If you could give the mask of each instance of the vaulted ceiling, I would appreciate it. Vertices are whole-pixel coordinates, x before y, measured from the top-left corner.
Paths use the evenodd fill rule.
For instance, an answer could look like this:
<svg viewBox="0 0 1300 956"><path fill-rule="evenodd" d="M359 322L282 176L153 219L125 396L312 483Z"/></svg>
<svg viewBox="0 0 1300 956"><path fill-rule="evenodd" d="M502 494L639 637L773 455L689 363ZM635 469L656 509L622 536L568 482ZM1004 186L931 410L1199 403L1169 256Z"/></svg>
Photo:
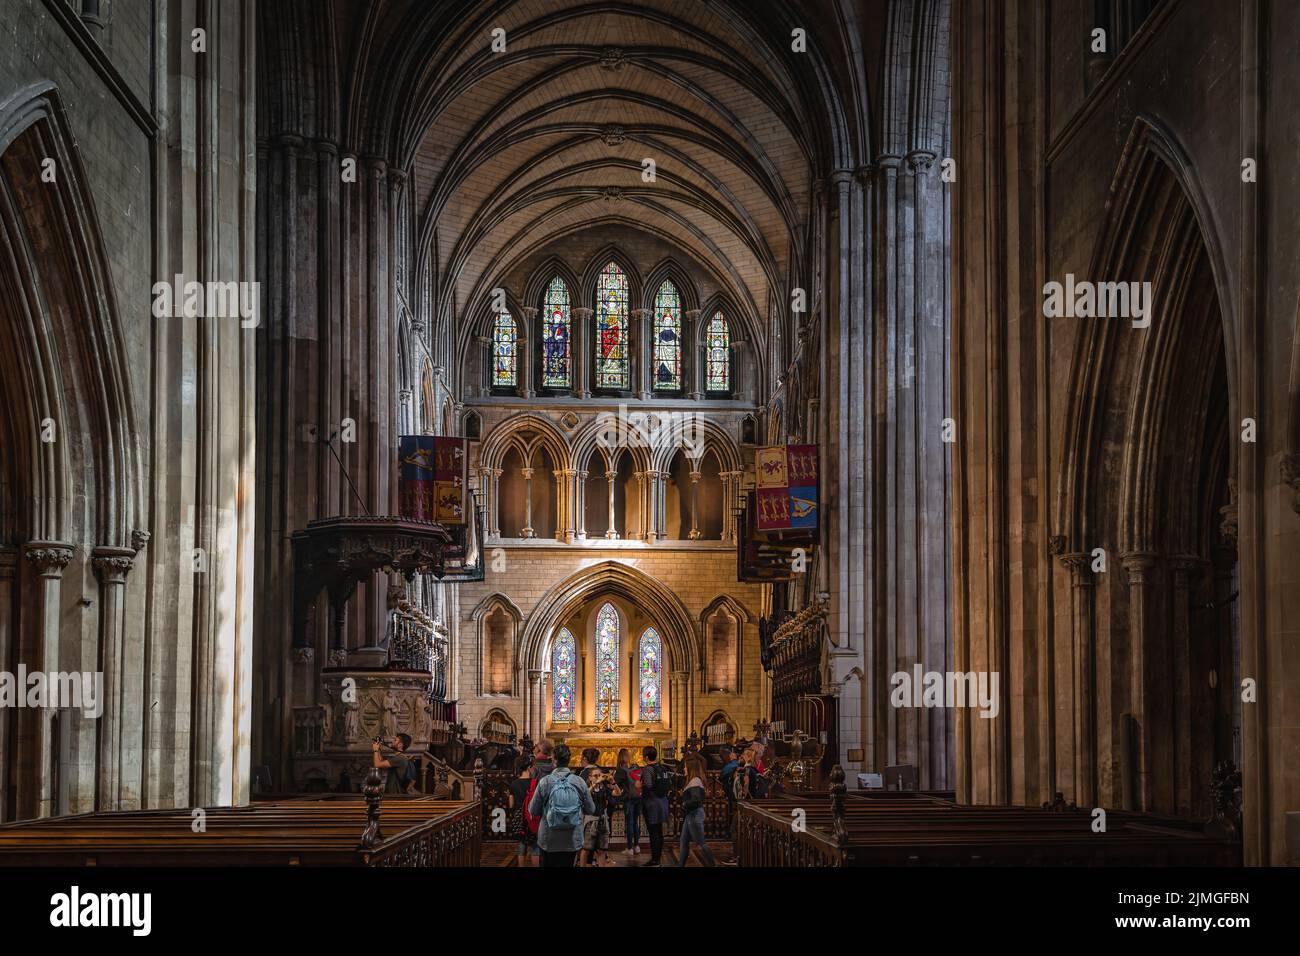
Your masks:
<svg viewBox="0 0 1300 956"><path fill-rule="evenodd" d="M861 38L885 4L842 0L636 0L499 0L492 2L405 0L334 0L324 15L277 32L282 36L316 32L331 64L314 64L328 88L315 102L295 104L322 128L411 172L406 194L416 216L416 260L434 262L433 287L437 316L453 315L461 342L471 334L464 320L484 308L488 292L517 262L544 245L573 232L617 222L668 239L715 273L761 349L769 315L806 273L806 236L815 182L837 169L853 169L865 152L865 63ZM792 50L792 30L807 31L806 53ZM294 2L283 16L307 19L311 9ZM655 162L653 182L643 176L646 159ZM275 53L301 61L303 49Z"/></svg>

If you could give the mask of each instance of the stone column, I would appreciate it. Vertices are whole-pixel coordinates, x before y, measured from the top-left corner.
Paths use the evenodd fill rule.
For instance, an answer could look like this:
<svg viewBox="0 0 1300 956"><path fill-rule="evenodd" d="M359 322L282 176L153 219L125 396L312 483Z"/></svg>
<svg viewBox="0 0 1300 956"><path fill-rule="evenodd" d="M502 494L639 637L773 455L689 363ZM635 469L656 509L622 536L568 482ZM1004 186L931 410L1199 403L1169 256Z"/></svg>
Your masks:
<svg viewBox="0 0 1300 956"><path fill-rule="evenodd" d="M134 551L126 548L102 547L93 551L92 564L100 582L99 632L100 650L99 669L103 674L102 712L99 719L99 736L98 797L96 811L138 808L139 793L129 793L130 788L125 784L122 763L124 736L124 689L126 676L124 603L126 578L133 566Z"/></svg>
<svg viewBox="0 0 1300 956"><path fill-rule="evenodd" d="M491 395L492 379L492 361L491 350L492 338L488 335L480 335L475 337L475 341L479 348L480 357L478 365L479 369L479 394L481 398Z"/></svg>
<svg viewBox="0 0 1300 956"><path fill-rule="evenodd" d="M0 548L0 669L10 670L15 654L15 649L20 643L12 628L17 588L18 564L18 551L7 548ZM0 820L8 820L12 814L9 804L9 789L12 784L9 774L14 755L9 753L0 754ZM16 711L10 707L0 707L0 741L7 745L10 740L11 715Z"/></svg>
<svg viewBox="0 0 1300 956"><path fill-rule="evenodd" d="M618 475L616 471L611 470L606 472L608 499L608 523L604 538L611 539L616 539L620 536L616 525L615 512L615 495L616 483Z"/></svg>
<svg viewBox="0 0 1300 956"><path fill-rule="evenodd" d="M1198 583L1207 563L1195 555L1179 555L1171 558L1170 565L1173 572L1172 655L1173 684L1171 690L1173 737L1173 769L1175 812L1181 816L1192 816L1194 800L1195 759L1191 751L1194 699L1204 693L1205 685L1195 686L1193 666L1193 612Z"/></svg>
<svg viewBox="0 0 1300 956"><path fill-rule="evenodd" d="M737 536L737 522L735 512L739 495L739 488L744 472L735 471L721 472L719 476L722 482L723 509L722 522L722 537L724 541L735 541Z"/></svg>
<svg viewBox="0 0 1300 956"><path fill-rule="evenodd" d="M527 673L529 688L526 712L526 732L535 742L541 739L541 727L537 720L538 702L541 692L542 670L529 669Z"/></svg>
<svg viewBox="0 0 1300 956"><path fill-rule="evenodd" d="M577 501L577 493L574 480L576 472L570 469L554 470L557 489L556 539L571 544L575 540L576 528L575 513Z"/></svg>
<svg viewBox="0 0 1300 956"><path fill-rule="evenodd" d="M584 307L571 308L573 322L571 338L572 346L573 396L580 399L587 399L591 397L590 382L591 370L590 321L595 312L591 309Z"/></svg>
<svg viewBox="0 0 1300 956"><path fill-rule="evenodd" d="M399 413L399 421L398 425L400 434L413 434L417 431L413 408L413 391L409 389L400 389L398 393Z"/></svg>
<svg viewBox="0 0 1300 956"><path fill-rule="evenodd" d="M588 471L575 471L574 476L574 486L573 509L575 536L577 540L586 540L587 534L585 523L585 498L586 488L585 484L588 477Z"/></svg>
<svg viewBox="0 0 1300 956"><path fill-rule="evenodd" d="M517 341L517 369L520 395L524 398L532 398L536 393L536 385L534 381L535 356L530 344L535 336L538 342L542 341L542 337L536 333L536 317L539 310L535 307L528 306L522 308L523 315L522 334Z"/></svg>
<svg viewBox="0 0 1300 956"><path fill-rule="evenodd" d="M688 698L689 670L674 670L671 674L672 693L669 714L674 730L674 737L679 755L683 750L685 742L691 731Z"/></svg>
<svg viewBox="0 0 1300 956"><path fill-rule="evenodd" d="M525 482L525 524L521 532L522 538L533 538L535 534L531 524L531 486L534 469L530 467L526 467L520 470Z"/></svg>
<svg viewBox="0 0 1300 956"><path fill-rule="evenodd" d="M694 400L704 399L705 352L704 345L699 333L699 318L702 310L695 309L683 311L682 342L682 380L684 393Z"/></svg>
<svg viewBox="0 0 1300 956"><path fill-rule="evenodd" d="M1094 655L1093 613L1095 586L1091 570L1091 555L1085 551L1061 555L1061 563L1070 573L1072 602L1072 652L1067 659L1061 661L1057 686L1067 692L1059 693L1055 701L1057 726L1073 727L1073 791L1071 796L1081 807L1109 803L1104 797L1098 796L1098 782L1094 776L1096 729L1093 724L1093 714L1095 706L1093 681ZM1062 768L1058 768L1058 782L1062 774Z"/></svg>
<svg viewBox="0 0 1300 956"><path fill-rule="evenodd" d="M690 473L690 500L691 528L688 535L691 540L699 540L702 535L699 529L698 508L698 497L699 483L702 476L700 472L693 469Z"/></svg>
<svg viewBox="0 0 1300 956"><path fill-rule="evenodd" d="M39 656L39 669L47 672L59 670L61 578L73 555L73 546L52 542L30 542L25 547L25 556L31 563L37 577L36 586L25 606L33 611L35 649ZM35 760L23 759L21 745L17 766L34 768L32 781L18 781L18 817L47 817L56 812L55 800L54 749L50 708L19 710L19 741L31 740L34 744Z"/></svg>
<svg viewBox="0 0 1300 956"><path fill-rule="evenodd" d="M1151 620L1153 601L1153 571L1156 556L1145 552L1131 552L1122 555L1122 564L1128 573L1129 595L1129 632L1128 637L1130 685L1130 711L1136 723L1137 738L1135 742L1137 773L1134 790L1137 806L1131 809L1152 810L1154 805L1155 782L1152 775L1154 756L1152 748L1154 715L1151 708L1152 684L1152 662L1150 658Z"/></svg>
<svg viewBox="0 0 1300 956"><path fill-rule="evenodd" d="M652 310L644 308L630 310L630 332L629 350L632 366L631 391L644 402L650 400L653 387L653 369L654 343L651 325L647 332L647 320L652 314Z"/></svg>

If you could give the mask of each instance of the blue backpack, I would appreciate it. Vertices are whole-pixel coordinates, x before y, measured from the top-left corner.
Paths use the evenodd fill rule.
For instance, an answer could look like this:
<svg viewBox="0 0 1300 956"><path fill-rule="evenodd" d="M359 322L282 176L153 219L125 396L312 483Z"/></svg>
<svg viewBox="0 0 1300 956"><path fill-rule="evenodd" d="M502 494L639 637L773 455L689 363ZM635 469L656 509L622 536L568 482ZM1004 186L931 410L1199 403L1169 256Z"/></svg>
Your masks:
<svg viewBox="0 0 1300 956"><path fill-rule="evenodd" d="M574 829L583 823L583 810L581 794L569 773L552 775L553 784L548 798L545 819L549 829Z"/></svg>

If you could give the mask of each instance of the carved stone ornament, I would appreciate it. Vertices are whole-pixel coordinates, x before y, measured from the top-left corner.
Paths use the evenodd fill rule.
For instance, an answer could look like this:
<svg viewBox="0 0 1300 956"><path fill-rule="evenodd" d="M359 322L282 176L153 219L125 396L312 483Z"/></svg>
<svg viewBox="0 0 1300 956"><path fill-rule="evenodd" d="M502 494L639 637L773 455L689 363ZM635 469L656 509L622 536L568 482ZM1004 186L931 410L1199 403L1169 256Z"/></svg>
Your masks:
<svg viewBox="0 0 1300 956"><path fill-rule="evenodd" d="M616 124L608 124L602 127L600 136L605 145L613 147L621 145L625 142L626 138L625 130L623 126Z"/></svg>
<svg viewBox="0 0 1300 956"><path fill-rule="evenodd" d="M314 659L314 649L308 645L304 647L298 647L294 649L295 657L295 662L302 664L310 664Z"/></svg>
<svg viewBox="0 0 1300 956"><path fill-rule="evenodd" d="M31 562L39 574L59 576L71 560L74 551L71 546L57 543L37 542L28 545L24 556Z"/></svg>
<svg viewBox="0 0 1300 956"><path fill-rule="evenodd" d="M602 50L601 58L599 62L601 67L608 70L618 71L623 69L627 62L627 57L623 50L615 47L607 47Z"/></svg>

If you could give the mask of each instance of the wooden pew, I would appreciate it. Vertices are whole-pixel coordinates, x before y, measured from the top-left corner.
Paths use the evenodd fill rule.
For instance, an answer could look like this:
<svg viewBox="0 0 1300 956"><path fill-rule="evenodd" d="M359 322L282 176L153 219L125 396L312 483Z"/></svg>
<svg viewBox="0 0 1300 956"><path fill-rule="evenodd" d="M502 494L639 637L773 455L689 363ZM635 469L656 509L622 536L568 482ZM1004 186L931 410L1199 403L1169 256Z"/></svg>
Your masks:
<svg viewBox="0 0 1300 956"><path fill-rule="evenodd" d="M0 826L0 866L210 866L233 865L392 866L478 866L480 846L480 804L471 802L388 796L378 806L381 838L365 849L359 845L367 824L368 804L363 795L325 795L203 810L202 829L196 832L196 816L192 810L114 812L26 821Z"/></svg>
<svg viewBox="0 0 1300 956"><path fill-rule="evenodd" d="M837 814L832 794L825 791L793 794L742 804L738 813L736 843L738 861L744 866L983 865L1199 865L1228 866L1241 864L1240 842L1208 836L1193 822L1125 811L1108 811L1106 833L1092 832L1093 815L1087 810L1054 810L1007 807L962 806L937 797L894 792L840 795L843 811ZM802 810L803 832L794 829L795 810Z"/></svg>

